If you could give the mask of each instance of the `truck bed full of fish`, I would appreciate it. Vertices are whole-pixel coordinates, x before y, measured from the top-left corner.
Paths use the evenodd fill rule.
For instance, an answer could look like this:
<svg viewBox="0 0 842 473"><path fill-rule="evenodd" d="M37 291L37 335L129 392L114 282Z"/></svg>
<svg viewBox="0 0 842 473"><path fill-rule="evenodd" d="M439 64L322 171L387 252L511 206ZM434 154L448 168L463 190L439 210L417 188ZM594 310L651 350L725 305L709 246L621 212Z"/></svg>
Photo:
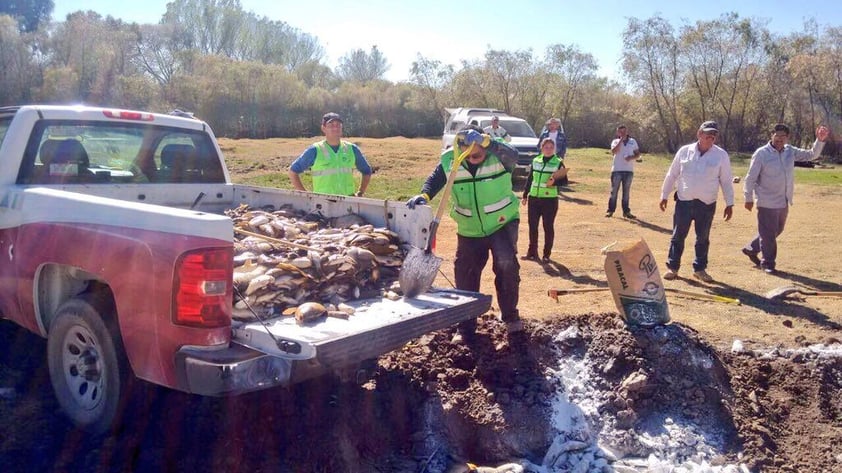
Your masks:
<svg viewBox="0 0 842 473"><path fill-rule="evenodd" d="M375 297L400 298L397 277L407 249L396 233L386 228L375 227L356 214L329 219L295 210L289 207L256 209L244 204L225 212L234 222L234 301L233 316L235 320L248 321L281 315L295 316L299 324L323 316L350 317L355 309L343 303L352 299Z"/></svg>

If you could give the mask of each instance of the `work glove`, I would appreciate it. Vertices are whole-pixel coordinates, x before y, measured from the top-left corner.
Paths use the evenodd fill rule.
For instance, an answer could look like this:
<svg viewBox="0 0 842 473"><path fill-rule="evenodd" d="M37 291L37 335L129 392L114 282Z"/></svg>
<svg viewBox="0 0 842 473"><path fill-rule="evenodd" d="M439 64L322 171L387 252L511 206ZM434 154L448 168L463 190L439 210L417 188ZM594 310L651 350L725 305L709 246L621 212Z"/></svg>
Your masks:
<svg viewBox="0 0 842 473"><path fill-rule="evenodd" d="M464 130L457 133L457 142L466 146L469 146L474 143L481 147L486 148L490 145L491 139L490 135L482 133L472 129Z"/></svg>
<svg viewBox="0 0 842 473"><path fill-rule="evenodd" d="M406 206L411 209L414 209L416 205L424 205L428 203L428 196L425 194L420 194L411 198L406 202Z"/></svg>

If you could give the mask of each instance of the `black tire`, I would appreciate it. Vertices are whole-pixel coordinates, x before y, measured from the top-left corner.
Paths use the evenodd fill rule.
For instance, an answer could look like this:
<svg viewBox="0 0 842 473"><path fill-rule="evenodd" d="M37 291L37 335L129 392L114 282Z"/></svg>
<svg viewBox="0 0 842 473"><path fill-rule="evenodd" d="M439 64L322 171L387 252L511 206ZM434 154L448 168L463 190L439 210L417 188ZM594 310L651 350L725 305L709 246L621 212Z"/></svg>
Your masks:
<svg viewBox="0 0 842 473"><path fill-rule="evenodd" d="M55 395L64 412L77 427L94 435L104 434L114 427L117 414L127 390L125 383L128 368L119 334L109 328L97 307L108 307L109 304L95 304L84 298L76 298L67 301L59 308L51 324L48 337L47 358L51 381Z"/></svg>

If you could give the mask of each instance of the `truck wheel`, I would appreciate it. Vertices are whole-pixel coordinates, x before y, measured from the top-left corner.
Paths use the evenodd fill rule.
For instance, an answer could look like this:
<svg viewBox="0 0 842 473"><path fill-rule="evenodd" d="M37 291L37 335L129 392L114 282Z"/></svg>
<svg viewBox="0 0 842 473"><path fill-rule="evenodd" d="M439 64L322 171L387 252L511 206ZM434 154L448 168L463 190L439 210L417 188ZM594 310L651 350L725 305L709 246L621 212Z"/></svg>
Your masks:
<svg viewBox="0 0 842 473"><path fill-rule="evenodd" d="M97 308L90 301L78 298L69 300L60 307L50 327L47 355L51 381L57 400L70 420L80 428L95 435L103 434L111 428L126 390L124 377L127 372L127 364L119 335L109 329Z"/></svg>

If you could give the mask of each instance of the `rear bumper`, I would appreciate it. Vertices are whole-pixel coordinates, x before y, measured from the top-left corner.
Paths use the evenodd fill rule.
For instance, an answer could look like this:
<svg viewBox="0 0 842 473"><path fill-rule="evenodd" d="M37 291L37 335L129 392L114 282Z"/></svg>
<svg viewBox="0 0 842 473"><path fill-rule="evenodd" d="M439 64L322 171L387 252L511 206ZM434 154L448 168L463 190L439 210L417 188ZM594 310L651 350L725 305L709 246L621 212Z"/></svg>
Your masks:
<svg viewBox="0 0 842 473"><path fill-rule="evenodd" d="M344 333L342 325L350 322L338 319L325 319L303 335L298 325L249 323L234 329L236 341L227 347L212 349L207 347L185 346L178 351L175 358L178 377L178 389L191 393L209 396L221 396L232 395L279 386L287 386L331 372L344 377L385 353L399 348L414 338L475 318L489 310L492 296L468 291L434 289L416 299L396 301L376 299L355 315L363 325L367 320L375 320L374 324L386 317L394 318L389 323L376 327ZM279 340L284 341L295 332L313 347L312 354L304 358L289 354L279 347ZM273 335L270 330L278 331Z"/></svg>
<svg viewBox="0 0 842 473"><path fill-rule="evenodd" d="M205 347L182 347L176 354L176 364L179 384L178 388L186 392L208 396L220 396L233 395L270 388L276 386L288 385L292 368L292 361L268 355L237 344L231 344L228 348L213 350L209 350Z"/></svg>

